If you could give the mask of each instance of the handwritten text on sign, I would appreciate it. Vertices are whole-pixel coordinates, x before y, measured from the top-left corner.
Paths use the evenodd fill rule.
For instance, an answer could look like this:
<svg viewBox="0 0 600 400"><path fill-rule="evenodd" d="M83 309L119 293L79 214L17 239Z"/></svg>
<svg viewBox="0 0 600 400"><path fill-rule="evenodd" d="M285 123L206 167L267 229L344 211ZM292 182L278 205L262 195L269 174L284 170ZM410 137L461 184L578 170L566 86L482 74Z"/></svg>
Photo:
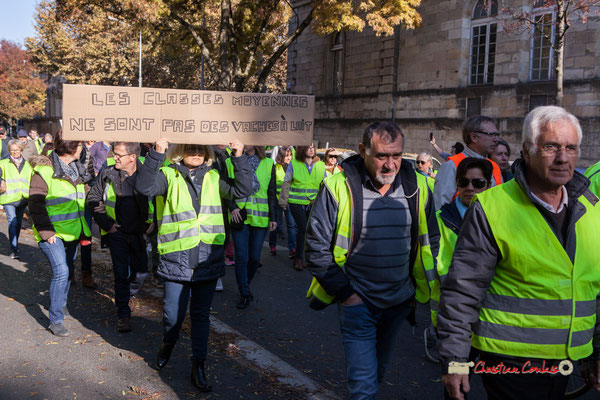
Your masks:
<svg viewBox="0 0 600 400"><path fill-rule="evenodd" d="M175 143L225 144L236 138L245 144L260 145L306 145L312 142L314 123L314 97L310 96L164 89L117 87L86 85L64 85L63 98L63 130L65 139L146 142L153 142L163 137Z"/></svg>

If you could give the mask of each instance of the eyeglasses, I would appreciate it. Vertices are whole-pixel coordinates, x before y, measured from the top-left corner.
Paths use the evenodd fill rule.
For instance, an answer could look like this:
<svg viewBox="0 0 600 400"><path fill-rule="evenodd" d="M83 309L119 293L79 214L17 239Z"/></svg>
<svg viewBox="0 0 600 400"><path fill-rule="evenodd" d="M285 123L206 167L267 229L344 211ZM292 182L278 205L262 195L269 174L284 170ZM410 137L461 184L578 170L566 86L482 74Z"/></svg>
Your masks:
<svg viewBox="0 0 600 400"><path fill-rule="evenodd" d="M479 131L475 131L475 133L483 134L484 135L494 138L499 138L500 134L499 132L489 132Z"/></svg>
<svg viewBox="0 0 600 400"><path fill-rule="evenodd" d="M466 187L471 183L475 189L481 189L487 186L488 182L487 180L481 178L477 178L470 180L467 178L461 178L457 179L457 187L461 188L465 188Z"/></svg>
<svg viewBox="0 0 600 400"><path fill-rule="evenodd" d="M564 149L568 157L577 157L579 154L579 146L573 145L568 145L563 147L557 144L544 144L546 145L539 146L535 145L541 150L543 156L549 156L547 157L555 156L559 153Z"/></svg>
<svg viewBox="0 0 600 400"><path fill-rule="evenodd" d="M189 146L185 148L184 152L188 155L203 155L205 154L205 150L204 146Z"/></svg>
<svg viewBox="0 0 600 400"><path fill-rule="evenodd" d="M19 153L23 151L20 149L13 149L8 151L10 152L8 153Z"/></svg>
<svg viewBox="0 0 600 400"><path fill-rule="evenodd" d="M417 159L416 164L420 165L424 165L429 161L418 160Z"/></svg>
<svg viewBox="0 0 600 400"><path fill-rule="evenodd" d="M332 159L333 158L337 158L337 156L335 155L328 155L328 158Z"/></svg>
<svg viewBox="0 0 600 400"><path fill-rule="evenodd" d="M134 154L132 153L122 154L114 153L113 153L113 158L116 160L118 160L126 156Z"/></svg>

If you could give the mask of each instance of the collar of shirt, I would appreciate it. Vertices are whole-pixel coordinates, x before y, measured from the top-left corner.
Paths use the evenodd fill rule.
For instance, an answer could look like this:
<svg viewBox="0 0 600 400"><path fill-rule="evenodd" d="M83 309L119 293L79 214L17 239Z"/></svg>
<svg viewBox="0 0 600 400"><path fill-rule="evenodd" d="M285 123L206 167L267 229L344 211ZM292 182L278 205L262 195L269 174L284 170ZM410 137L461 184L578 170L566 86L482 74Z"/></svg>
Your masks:
<svg viewBox="0 0 600 400"><path fill-rule="evenodd" d="M484 158L488 158L483 156L466 146L463 152L467 157L473 157L482 159Z"/></svg>
<svg viewBox="0 0 600 400"><path fill-rule="evenodd" d="M555 211L553 207L549 204L545 202L538 197L533 193L531 193L531 196L534 202L540 205L544 208L550 212L557 214L561 212L562 212L563 208L567 207L568 205L568 193L565 186L564 185L561 187L562 191L562 199L560 204L559 205L558 210Z"/></svg>
<svg viewBox="0 0 600 400"><path fill-rule="evenodd" d="M379 191L374 184L367 172L367 171L363 161L360 165L359 170L361 177L361 182L364 187L375 192L379 192ZM394 181L391 186L390 190L387 191L386 196L389 194L394 192L401 184L400 170L396 176Z"/></svg>
<svg viewBox="0 0 600 400"><path fill-rule="evenodd" d="M456 203L457 208L462 219L464 219L464 216L467 210L468 210L468 206L465 206L462 202L458 196L455 200L455 205Z"/></svg>

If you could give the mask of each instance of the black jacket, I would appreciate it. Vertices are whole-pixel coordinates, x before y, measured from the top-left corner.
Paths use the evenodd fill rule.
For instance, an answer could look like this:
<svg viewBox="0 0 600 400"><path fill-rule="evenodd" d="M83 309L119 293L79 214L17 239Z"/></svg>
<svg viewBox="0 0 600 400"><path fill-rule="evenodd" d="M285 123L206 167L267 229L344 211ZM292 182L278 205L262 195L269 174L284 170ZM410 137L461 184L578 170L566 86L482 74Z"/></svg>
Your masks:
<svg viewBox="0 0 600 400"><path fill-rule="evenodd" d="M123 191L122 188L123 181L129 176L123 171L117 170L114 165L103 169L97 179L95 184L88 193L86 203L95 221L101 229L107 231L112 227L115 222L106 212L97 212L93 210L103 201L105 188L108 183L112 182L116 195L121 196ZM148 219L148 197L134 190L135 200L143 218L142 223ZM138 159L137 165L138 172L142 164Z"/></svg>
<svg viewBox="0 0 600 400"><path fill-rule="evenodd" d="M457 207L455 201L444 204L440 210L440 217L445 226L452 231L457 235L458 235L462 226L463 220Z"/></svg>
<svg viewBox="0 0 600 400"><path fill-rule="evenodd" d="M343 270L335 263L333 255L333 242L337 221L338 204L325 185L323 184L312 208L306 235L306 257L308 266L313 274L328 294L335 295L338 301L342 302L351 296L354 292L349 280ZM416 173L409 162L403 160L399 172L402 186L408 203L412 221L411 229L410 276L413 280L412 270L417 254L419 234L418 229L417 190L418 190ZM356 233L361 233L363 220L362 172L364 168L364 160L357 154L343 162L342 167L349 185L352 198L353 210L362 210L358 212L353 212L352 230ZM439 233L431 191L428 189L428 199L425 207L430 242L434 260L437 255L439 244ZM348 256L356 246L359 240L360 234L353 234Z"/></svg>
<svg viewBox="0 0 600 400"><path fill-rule="evenodd" d="M225 274L224 261L224 245L208 245L200 242L198 246L188 250L175 252L161 255L157 273L168 280L181 281L203 281L217 279ZM166 155L152 150L147 156L144 163L138 170L138 175L136 183L136 191L150 197L165 196L168 188L168 183L165 175L159 171L165 161ZM246 197L252 192L252 180L246 158L243 154L241 157L232 157L236 179L230 182L221 178L219 185L221 197L226 199ZM206 172L212 168L205 165L196 168L194 179L190 179L190 170L182 164L171 164L168 168L177 169L185 179L196 213L198 213L201 201L200 197L202 181Z"/></svg>

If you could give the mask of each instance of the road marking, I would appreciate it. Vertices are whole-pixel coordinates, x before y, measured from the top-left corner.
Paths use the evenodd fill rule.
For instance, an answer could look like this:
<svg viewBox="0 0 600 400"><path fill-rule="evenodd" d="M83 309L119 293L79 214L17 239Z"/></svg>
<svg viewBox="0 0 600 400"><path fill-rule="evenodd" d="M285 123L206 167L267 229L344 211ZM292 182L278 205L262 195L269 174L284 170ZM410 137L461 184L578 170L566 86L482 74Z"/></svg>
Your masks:
<svg viewBox="0 0 600 400"><path fill-rule="evenodd" d="M303 373L264 348L256 343L250 340L242 334L225 323L211 315L211 326L217 333L233 335L238 339L232 345L236 346L237 354L241 354L245 358L263 371L275 373L278 377L277 380L281 383L305 391L308 399L315 400L336 400L338 397L311 379Z"/></svg>

